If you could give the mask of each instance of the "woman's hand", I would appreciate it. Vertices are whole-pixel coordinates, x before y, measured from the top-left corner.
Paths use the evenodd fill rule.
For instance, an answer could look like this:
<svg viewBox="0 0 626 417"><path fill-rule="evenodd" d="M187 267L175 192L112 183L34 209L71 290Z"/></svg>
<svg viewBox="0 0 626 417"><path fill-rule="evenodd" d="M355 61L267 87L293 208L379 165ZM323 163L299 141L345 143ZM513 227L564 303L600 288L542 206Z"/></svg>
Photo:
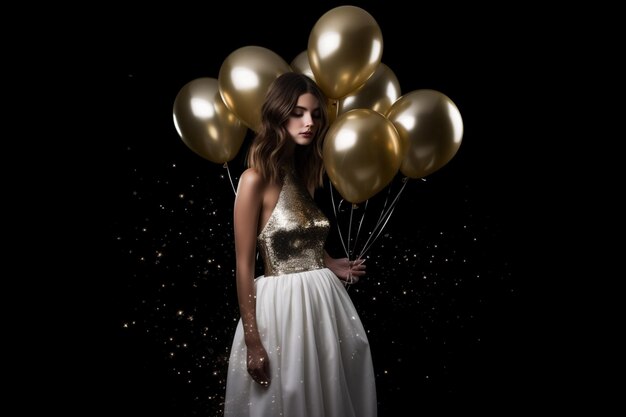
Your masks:
<svg viewBox="0 0 626 417"><path fill-rule="evenodd" d="M247 347L247 370L253 380L266 389L271 381L269 366L269 358L264 347L260 343Z"/></svg>
<svg viewBox="0 0 626 417"><path fill-rule="evenodd" d="M332 258L326 255L325 260L326 266L342 281L347 284L354 284L358 282L360 278L365 275L366 271L365 259L358 259L350 262L348 258Z"/></svg>

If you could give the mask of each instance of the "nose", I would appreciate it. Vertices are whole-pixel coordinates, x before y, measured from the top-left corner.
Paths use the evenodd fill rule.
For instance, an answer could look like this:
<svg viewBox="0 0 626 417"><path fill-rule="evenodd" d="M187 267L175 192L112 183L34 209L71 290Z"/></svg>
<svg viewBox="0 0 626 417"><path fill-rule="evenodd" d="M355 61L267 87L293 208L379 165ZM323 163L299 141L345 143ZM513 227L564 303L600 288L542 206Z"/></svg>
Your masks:
<svg viewBox="0 0 626 417"><path fill-rule="evenodd" d="M305 127L311 127L313 124L313 120L311 116L309 115L307 115L305 121Z"/></svg>

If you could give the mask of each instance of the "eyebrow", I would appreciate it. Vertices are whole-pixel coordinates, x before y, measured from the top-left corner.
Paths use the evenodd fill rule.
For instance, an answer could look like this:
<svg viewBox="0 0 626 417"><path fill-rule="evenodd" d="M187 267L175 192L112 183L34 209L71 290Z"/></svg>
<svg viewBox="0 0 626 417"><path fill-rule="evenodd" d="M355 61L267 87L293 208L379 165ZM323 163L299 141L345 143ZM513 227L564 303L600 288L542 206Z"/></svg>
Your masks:
<svg viewBox="0 0 626 417"><path fill-rule="evenodd" d="M295 106L294 110L295 109L307 111L308 109L308 108L301 106ZM319 105L318 107L313 108L311 111L319 110L320 109Z"/></svg>

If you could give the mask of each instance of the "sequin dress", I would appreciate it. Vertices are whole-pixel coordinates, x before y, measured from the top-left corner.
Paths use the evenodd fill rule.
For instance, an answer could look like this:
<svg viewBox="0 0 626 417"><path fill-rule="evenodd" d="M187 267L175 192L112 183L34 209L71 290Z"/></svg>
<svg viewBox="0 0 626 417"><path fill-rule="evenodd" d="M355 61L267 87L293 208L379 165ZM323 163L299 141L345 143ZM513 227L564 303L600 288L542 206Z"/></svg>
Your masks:
<svg viewBox="0 0 626 417"><path fill-rule="evenodd" d="M264 262L265 274L255 279L257 323L261 339L270 359L271 385L265 389L253 381L247 371L247 353L241 319L236 330L229 361L224 412L226 417L373 417L377 415L375 379L368 339L356 310L345 288L335 274L324 266L324 245L329 229L329 221L318 208L304 187L293 174L286 174L276 207L256 240Z"/></svg>

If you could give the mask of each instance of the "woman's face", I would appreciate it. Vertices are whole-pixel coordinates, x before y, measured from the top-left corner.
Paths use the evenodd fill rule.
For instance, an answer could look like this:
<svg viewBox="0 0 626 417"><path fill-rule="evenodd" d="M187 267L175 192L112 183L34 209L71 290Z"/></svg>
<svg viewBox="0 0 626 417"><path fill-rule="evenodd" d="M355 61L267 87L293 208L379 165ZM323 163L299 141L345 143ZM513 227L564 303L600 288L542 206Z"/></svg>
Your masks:
<svg viewBox="0 0 626 417"><path fill-rule="evenodd" d="M310 93L305 93L299 97L296 106L293 110L286 124L286 128L297 145L309 145L315 136L319 127L320 120L320 114L319 103L316 97Z"/></svg>

